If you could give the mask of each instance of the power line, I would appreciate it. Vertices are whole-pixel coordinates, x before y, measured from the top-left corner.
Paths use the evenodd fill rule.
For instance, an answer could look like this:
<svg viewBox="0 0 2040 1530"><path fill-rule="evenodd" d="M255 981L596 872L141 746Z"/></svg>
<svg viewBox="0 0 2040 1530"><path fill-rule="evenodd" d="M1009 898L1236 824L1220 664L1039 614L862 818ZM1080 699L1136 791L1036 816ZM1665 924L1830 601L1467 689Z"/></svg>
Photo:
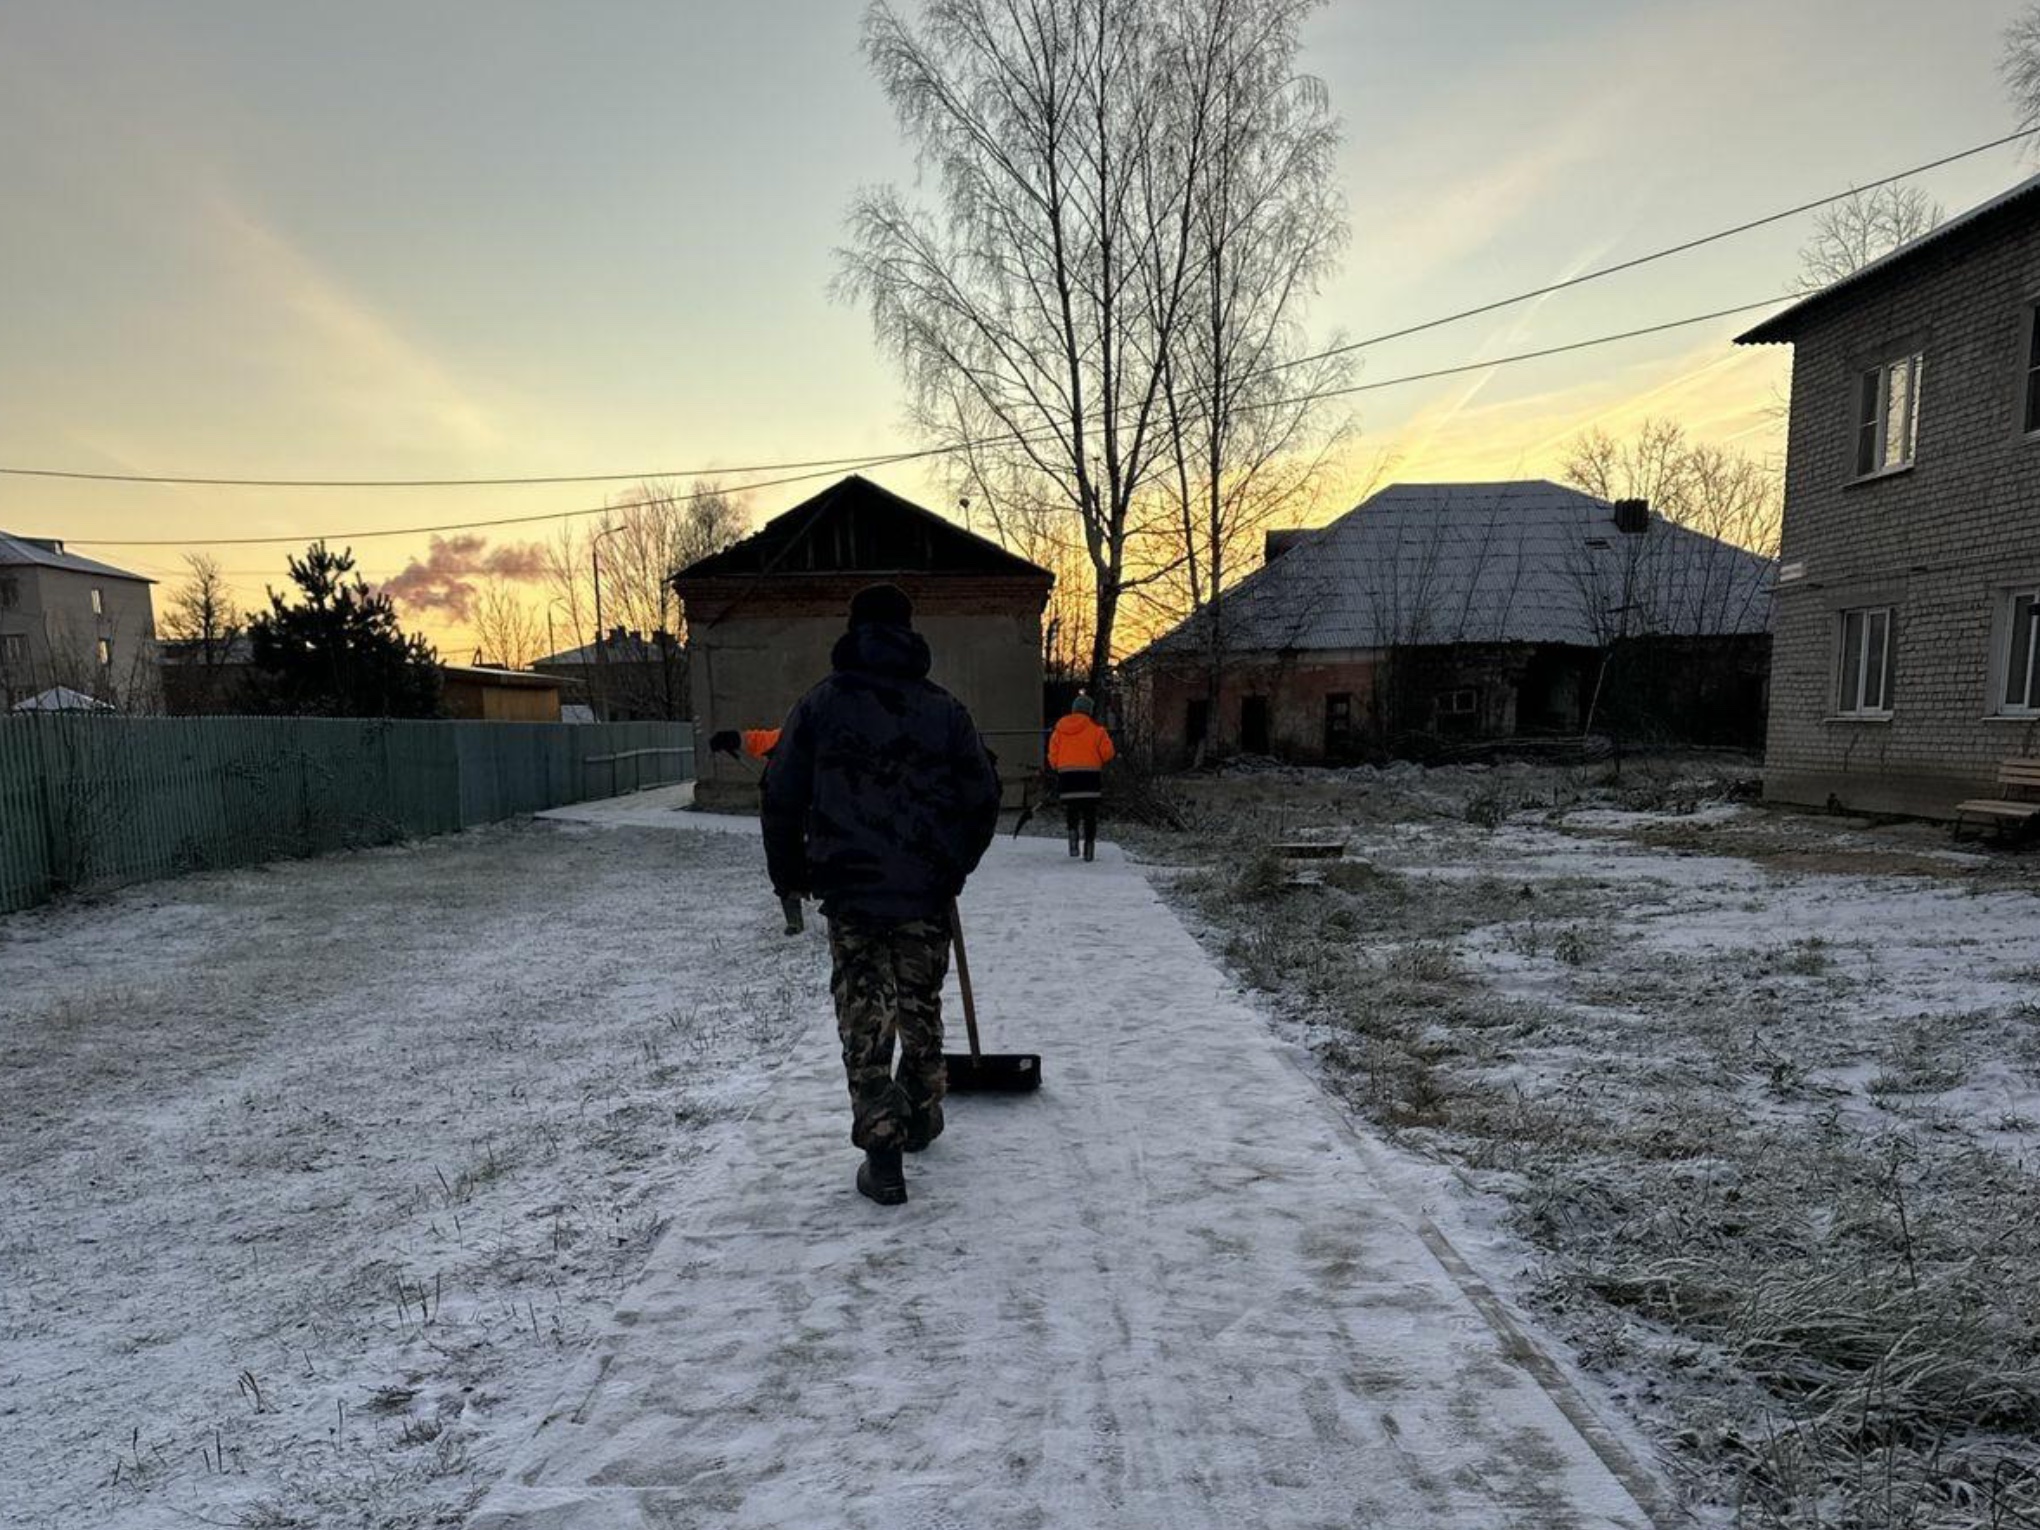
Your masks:
<svg viewBox="0 0 2040 1530"><path fill-rule="evenodd" d="M1003 436L946 447L929 448L877 457L840 457L731 467L572 475L427 479L279 479L108 473L0 465L0 476L124 484L293 489L393 489L539 486L709 477L718 474L774 473L889 465L940 456L1009 439ZM1689 239L1589 272L1437 317L1264 367L1249 375L1262 376L1329 359L1499 311L1603 279L1766 227L1875 189L1924 174L2033 136L2040 128L2023 129L1838 192Z"/></svg>
<svg viewBox="0 0 2040 1530"><path fill-rule="evenodd" d="M1245 407L1254 408L1280 407L1486 370L1653 335L1743 314L1791 300L1799 294L1786 293L1693 316L1525 352L1331 389L1319 390ZM125 540L120 539L66 538L68 545L130 547L200 547L293 544L312 541L349 542L386 537L493 528L601 514L619 508L609 505L481 521L348 532L236 538ZM832 470L758 482L745 489L771 488L835 475ZM1022 435L987 438L983 446L1028 439ZM692 501L705 490L674 497L676 501ZM934 454L945 454L961 448L936 448ZM867 465L881 465L889 459L877 459Z"/></svg>
<svg viewBox="0 0 2040 1530"><path fill-rule="evenodd" d="M1378 389L1476 372L1502 365L1550 357L1608 344L1657 334L1751 312L1796 299L1804 294L1788 293L1703 314L1527 352L1332 389L1321 390L1262 405L1248 404L1247 408L1274 407L1367 392Z"/></svg>
<svg viewBox="0 0 2040 1530"><path fill-rule="evenodd" d="M0 476L127 484L296 489L396 489L480 487L557 486L586 483L647 481L670 478L711 478L716 476L815 469L833 469L908 461L942 453L943 448L929 448L877 457L841 457L729 467L673 469L648 472L482 478L346 480L342 479L268 479L111 473L8 466L0 466Z"/></svg>
<svg viewBox="0 0 2040 1530"><path fill-rule="evenodd" d="M609 504L567 510L455 523L352 531L249 537L159 539L64 538L66 546L177 547L255 546L325 542L352 542L387 537L487 529L571 519L614 512L629 507ZM834 477L838 469L831 469L766 480L740 486L735 492L778 487ZM725 490L697 490L670 497L672 503L686 503ZM881 466L896 459L890 457L847 461L850 466Z"/></svg>
<svg viewBox="0 0 2040 1530"><path fill-rule="evenodd" d="M1665 247L1655 251L1518 294L1269 366L1265 371L1272 372L1327 359L1491 313L1535 299L1575 288L1661 260L1769 226L1869 191L1970 158L2034 135L2040 128L2022 130L1843 191Z"/></svg>

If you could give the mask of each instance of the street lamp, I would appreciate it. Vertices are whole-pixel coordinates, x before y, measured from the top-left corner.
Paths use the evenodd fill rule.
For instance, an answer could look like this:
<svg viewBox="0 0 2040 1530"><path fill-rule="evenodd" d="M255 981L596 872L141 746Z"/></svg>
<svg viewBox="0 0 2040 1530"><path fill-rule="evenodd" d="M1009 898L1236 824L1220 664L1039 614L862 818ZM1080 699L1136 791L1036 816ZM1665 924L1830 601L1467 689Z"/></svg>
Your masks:
<svg viewBox="0 0 2040 1530"><path fill-rule="evenodd" d="M557 656L559 652L557 647L552 616L555 609L566 607L566 614L571 625L573 621L573 612L562 597L554 597L549 601L545 614L547 630L547 654L549 658ZM577 626L570 625L570 629L578 640Z"/></svg>

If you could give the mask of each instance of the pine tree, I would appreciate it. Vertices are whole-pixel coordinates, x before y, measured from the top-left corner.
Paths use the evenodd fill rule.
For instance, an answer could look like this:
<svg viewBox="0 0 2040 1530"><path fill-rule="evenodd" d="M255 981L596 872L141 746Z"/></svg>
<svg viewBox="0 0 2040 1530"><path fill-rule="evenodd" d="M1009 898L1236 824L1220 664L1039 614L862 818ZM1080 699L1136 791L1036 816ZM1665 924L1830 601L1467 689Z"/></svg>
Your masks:
<svg viewBox="0 0 2040 1530"><path fill-rule="evenodd" d="M335 554L322 541L311 545L303 558L289 559L290 576L298 597L294 605L276 590L269 593L270 608L248 624L255 672L253 701L261 710L278 713L335 716L431 717L439 713L440 677L437 654L423 637L401 633L391 599L369 587L356 571L351 549Z"/></svg>

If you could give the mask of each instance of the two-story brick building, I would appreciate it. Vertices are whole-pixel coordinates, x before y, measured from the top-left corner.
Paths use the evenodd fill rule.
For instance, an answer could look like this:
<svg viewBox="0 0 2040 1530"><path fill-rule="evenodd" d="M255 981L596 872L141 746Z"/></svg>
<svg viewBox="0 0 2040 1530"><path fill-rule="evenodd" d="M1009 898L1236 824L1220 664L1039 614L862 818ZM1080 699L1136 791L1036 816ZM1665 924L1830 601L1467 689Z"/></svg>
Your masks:
<svg viewBox="0 0 2040 1530"><path fill-rule="evenodd" d="M1959 216L1748 331L1740 343L1790 342L1794 347L1784 522L1775 618L1765 793L1776 800L1946 817L1963 797L1989 795L1999 760L2040 751L2040 175Z"/></svg>
<svg viewBox="0 0 2040 1530"><path fill-rule="evenodd" d="M61 542L0 533L0 704L1 708L59 686L132 710L154 710L161 695L150 579L68 552Z"/></svg>

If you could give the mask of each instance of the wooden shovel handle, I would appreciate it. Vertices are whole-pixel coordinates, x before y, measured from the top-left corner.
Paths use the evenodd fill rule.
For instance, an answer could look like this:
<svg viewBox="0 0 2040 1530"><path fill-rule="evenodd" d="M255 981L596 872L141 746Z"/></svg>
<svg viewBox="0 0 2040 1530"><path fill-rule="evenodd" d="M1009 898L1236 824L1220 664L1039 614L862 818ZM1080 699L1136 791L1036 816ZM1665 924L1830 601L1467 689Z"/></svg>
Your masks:
<svg viewBox="0 0 2040 1530"><path fill-rule="evenodd" d="M949 923L956 960L959 984L971 1055L974 1059L982 1056L959 908L956 900L952 898L949 905Z"/></svg>

